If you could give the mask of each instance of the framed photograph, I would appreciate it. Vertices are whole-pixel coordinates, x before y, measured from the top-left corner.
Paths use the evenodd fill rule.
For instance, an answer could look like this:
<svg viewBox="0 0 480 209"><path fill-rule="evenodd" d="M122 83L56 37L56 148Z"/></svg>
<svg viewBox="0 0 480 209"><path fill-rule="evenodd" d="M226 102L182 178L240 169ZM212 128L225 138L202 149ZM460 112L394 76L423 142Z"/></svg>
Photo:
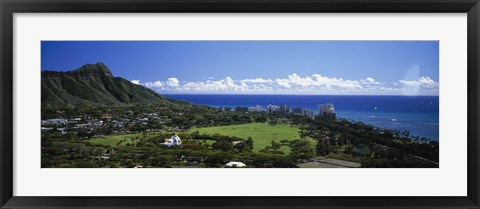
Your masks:
<svg viewBox="0 0 480 209"><path fill-rule="evenodd" d="M311 208L479 208L478 104L479 84L479 0L454 1L424 0L404 2L394 1L283 1L279 0L255 1L116 1L40 1L1 1L2 20L1 45L1 133L0 196L1 208L211 208Z"/></svg>

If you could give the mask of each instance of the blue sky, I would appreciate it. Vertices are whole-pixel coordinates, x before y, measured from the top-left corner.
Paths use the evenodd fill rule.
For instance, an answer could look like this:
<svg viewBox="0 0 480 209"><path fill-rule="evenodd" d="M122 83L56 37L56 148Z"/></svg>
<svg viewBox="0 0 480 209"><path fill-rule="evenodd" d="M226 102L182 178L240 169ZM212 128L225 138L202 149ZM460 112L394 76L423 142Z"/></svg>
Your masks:
<svg viewBox="0 0 480 209"><path fill-rule="evenodd" d="M42 70L53 70L64 71L76 69L87 63L103 62L109 67L114 75L128 79L137 84L151 88L161 93L227 93L250 94L323 94L428 95L438 95L439 46L437 41L146 41L42 41Z"/></svg>

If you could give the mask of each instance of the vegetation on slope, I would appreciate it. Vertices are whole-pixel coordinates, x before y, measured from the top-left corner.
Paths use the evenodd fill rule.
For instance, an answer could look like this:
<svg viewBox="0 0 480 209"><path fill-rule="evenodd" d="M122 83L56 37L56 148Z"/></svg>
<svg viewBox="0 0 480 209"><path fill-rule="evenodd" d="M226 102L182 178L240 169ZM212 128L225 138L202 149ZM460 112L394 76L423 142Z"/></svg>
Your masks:
<svg viewBox="0 0 480 209"><path fill-rule="evenodd" d="M149 105L163 105L168 106L176 104L187 104L186 102L178 101L166 98L151 90L140 85L134 84L124 78L114 77L108 68L102 63L88 64L76 70L66 72L42 71L41 90L41 100L43 108L69 107L71 108L80 107L105 106L122 106L138 104Z"/></svg>

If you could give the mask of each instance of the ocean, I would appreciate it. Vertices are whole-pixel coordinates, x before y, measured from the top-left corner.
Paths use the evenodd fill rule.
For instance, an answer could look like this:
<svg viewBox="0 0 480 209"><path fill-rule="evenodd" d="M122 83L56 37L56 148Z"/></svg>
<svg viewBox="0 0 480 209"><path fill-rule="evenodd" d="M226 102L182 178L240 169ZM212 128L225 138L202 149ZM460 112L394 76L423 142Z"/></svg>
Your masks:
<svg viewBox="0 0 480 209"><path fill-rule="evenodd" d="M439 140L439 96L359 96L293 95L231 95L217 94L213 95L199 94L168 94L164 96L174 99L185 100L197 104L204 104L215 107L230 107L245 106L247 107L259 105L265 110L269 104L276 105L289 105L291 109L298 107L303 109L308 108L318 113L318 104L332 103L336 109L337 118L344 118L362 122L383 128L409 131L411 135L416 136L425 137L435 141Z"/></svg>

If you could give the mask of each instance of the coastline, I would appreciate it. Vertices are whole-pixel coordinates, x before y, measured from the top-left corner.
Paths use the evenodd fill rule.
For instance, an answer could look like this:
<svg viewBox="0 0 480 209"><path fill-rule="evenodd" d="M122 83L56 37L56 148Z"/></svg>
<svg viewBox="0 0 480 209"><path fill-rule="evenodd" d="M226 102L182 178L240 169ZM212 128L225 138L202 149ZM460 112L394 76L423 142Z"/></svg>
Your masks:
<svg viewBox="0 0 480 209"><path fill-rule="evenodd" d="M339 118L361 122L381 128L402 131L406 130L410 132L412 136L426 137L434 141L439 141L439 125L438 96L391 96L347 95L250 95L216 94L163 94L168 98L184 100L197 104L207 105L218 108L224 108L247 107L260 105L265 110L267 105L288 105L292 108L298 107L312 110L318 114L318 104L327 102L335 105L338 119Z"/></svg>

